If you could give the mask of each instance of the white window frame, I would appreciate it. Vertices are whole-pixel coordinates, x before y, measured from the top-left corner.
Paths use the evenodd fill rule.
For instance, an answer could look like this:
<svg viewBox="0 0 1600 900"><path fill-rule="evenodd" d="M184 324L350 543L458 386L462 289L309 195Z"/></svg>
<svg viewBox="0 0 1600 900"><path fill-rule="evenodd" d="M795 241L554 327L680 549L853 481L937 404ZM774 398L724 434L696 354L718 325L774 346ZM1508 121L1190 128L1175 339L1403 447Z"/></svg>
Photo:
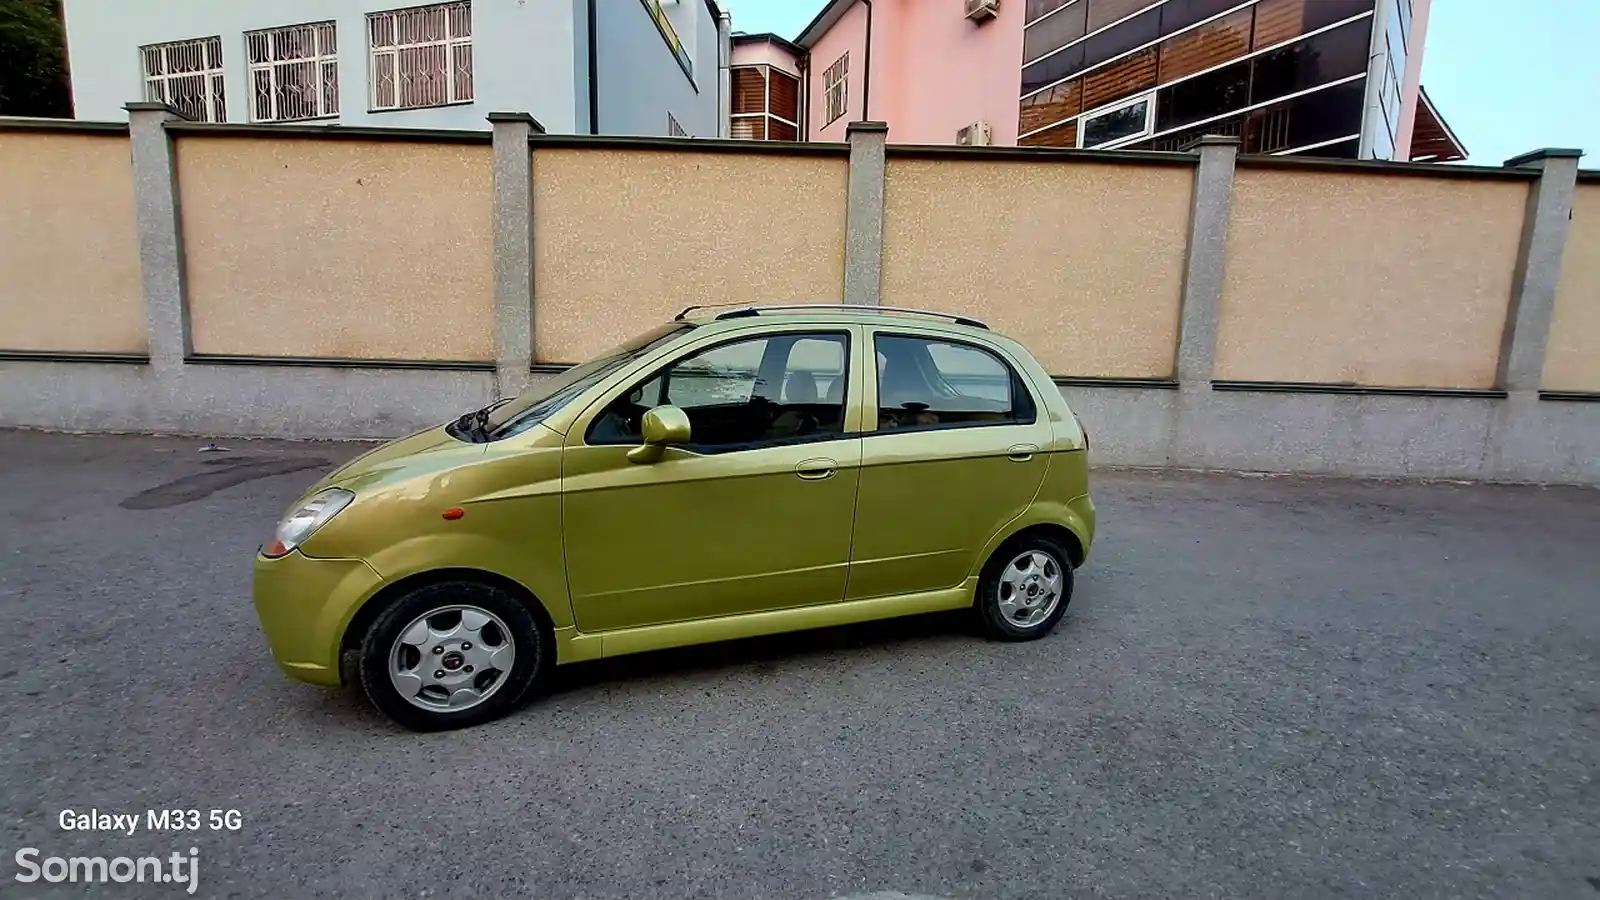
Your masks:
<svg viewBox="0 0 1600 900"><path fill-rule="evenodd" d="M1358 132L1351 134L1284 150L1273 151L1270 155L1277 156L1284 156L1293 155L1354 140L1359 141L1361 136Z"/></svg>
<svg viewBox="0 0 1600 900"><path fill-rule="evenodd" d="M171 84L176 79L200 76L204 82L205 116L197 121L210 122L226 122L225 57L220 35L216 35L140 46L139 51L140 69L146 100L180 108L172 101ZM203 68L176 73L171 72L174 56L185 51L197 53ZM159 54L161 74L150 74L151 53ZM216 63L214 67L206 62L208 53L215 49Z"/></svg>
<svg viewBox="0 0 1600 900"><path fill-rule="evenodd" d="M1140 138L1127 138L1109 145L1103 145L1103 149L1116 149L1126 144L1146 139L1158 139L1181 131L1200 127L1235 116L1252 112L1267 107L1368 78L1367 73L1362 72L1350 76L1280 97L1254 104L1198 121L1178 126Z"/></svg>
<svg viewBox="0 0 1600 900"><path fill-rule="evenodd" d="M1086 41L1095 36L1099 35L1128 21L1165 4L1168 0L1155 0L1139 10L1092 31L1088 31L1082 36L1023 63L1024 68ZM1026 27L1030 27L1069 7L1075 3L1069 3L1031 22ZM1075 2L1086 2L1086 0L1075 0ZM1177 34L1182 32L1173 32Z"/></svg>
<svg viewBox="0 0 1600 900"><path fill-rule="evenodd" d="M471 0L453 0L443 3L433 3L368 13L366 17L369 78L369 112L433 108L471 103L475 101L476 88ZM403 95L399 62L401 50L443 47L445 65L446 89L444 102L421 104L402 104L401 99ZM446 29L444 39L402 42L398 30L399 17L404 14L431 9L443 9ZM468 96L457 97L457 73L456 50L463 47L467 50L469 72L474 75ZM388 67L393 90L393 104L380 105L378 94L379 74L384 65ZM374 39L376 25L386 19L394 36L393 43L377 46ZM469 28L464 36L456 34L452 28L456 18L452 13L456 9L465 10Z"/></svg>
<svg viewBox="0 0 1600 900"><path fill-rule="evenodd" d="M1019 100L1025 100L1032 96L1051 90L1061 84L1106 67L1164 42L1204 27L1216 21L1236 13L1246 8L1258 5L1263 0L1245 0L1237 5L1205 19L1090 66L1038 88L1021 93ZM1282 43L1287 44L1319 32L1323 29L1298 36ZM1351 17L1346 22L1375 14L1370 11ZM1051 53L1031 61L1028 65L1038 62ZM1274 48L1266 48L1263 52ZM1239 61L1235 59L1228 63Z"/></svg>
<svg viewBox="0 0 1600 900"><path fill-rule="evenodd" d="M1091 110L1080 117L1077 133L1078 147L1082 149L1098 149L1125 142L1134 141L1150 136L1154 130L1156 102L1156 90L1149 91ZM1147 103L1144 125L1139 133L1121 136L1095 145L1084 144L1088 123L1093 120L1122 110L1141 103Z"/></svg>
<svg viewBox="0 0 1600 900"><path fill-rule="evenodd" d="M337 21L328 20L245 32L246 56L248 63L249 112L252 121L261 122L301 121L325 118L336 118L339 114L337 32ZM287 116L282 114L278 106L280 73L285 66L312 64L317 87L314 109L311 115ZM305 28L311 29L314 43L312 55L277 58L274 49L277 35ZM266 118L258 118L256 102L258 72L267 75L269 112ZM252 61L251 43L258 39L265 41L267 60L260 62ZM329 100L330 70L332 91L331 104ZM325 52L328 48L324 41L332 43L331 51Z"/></svg>
<svg viewBox="0 0 1600 900"><path fill-rule="evenodd" d="M848 92L849 52L847 51L824 71L825 118L823 126L829 125L846 114L848 110Z"/></svg>

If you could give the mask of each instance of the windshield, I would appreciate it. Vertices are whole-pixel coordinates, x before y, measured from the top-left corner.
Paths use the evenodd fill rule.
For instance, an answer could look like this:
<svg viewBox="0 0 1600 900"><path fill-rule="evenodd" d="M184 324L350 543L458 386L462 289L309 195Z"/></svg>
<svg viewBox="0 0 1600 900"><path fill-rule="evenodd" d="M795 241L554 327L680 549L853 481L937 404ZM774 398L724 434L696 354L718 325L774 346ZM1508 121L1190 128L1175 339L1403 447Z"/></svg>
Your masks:
<svg viewBox="0 0 1600 900"><path fill-rule="evenodd" d="M490 439L499 439L518 434L548 417L612 373L663 344L675 339L693 328L690 324L675 322L655 328L605 352L596 358L567 370L549 382L533 387L493 410L486 420L484 431Z"/></svg>

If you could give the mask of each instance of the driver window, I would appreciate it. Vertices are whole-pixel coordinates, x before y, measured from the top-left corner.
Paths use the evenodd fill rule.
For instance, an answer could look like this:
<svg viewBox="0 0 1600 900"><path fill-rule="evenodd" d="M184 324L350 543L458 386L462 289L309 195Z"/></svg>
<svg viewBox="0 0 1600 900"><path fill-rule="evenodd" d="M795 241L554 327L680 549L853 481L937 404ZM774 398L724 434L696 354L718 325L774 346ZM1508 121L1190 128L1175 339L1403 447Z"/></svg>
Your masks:
<svg viewBox="0 0 1600 900"><path fill-rule="evenodd" d="M702 452L720 452L775 444L830 439L842 435L848 341L847 334L777 334L721 344L676 361L612 402L591 426L587 441L592 444L631 444L640 441L643 413L666 403L681 408L690 419L693 449Z"/></svg>
<svg viewBox="0 0 1600 900"><path fill-rule="evenodd" d="M1009 365L988 350L966 344L918 338L881 335L876 338L880 431L968 425L1032 423L1035 418L1034 402Z"/></svg>

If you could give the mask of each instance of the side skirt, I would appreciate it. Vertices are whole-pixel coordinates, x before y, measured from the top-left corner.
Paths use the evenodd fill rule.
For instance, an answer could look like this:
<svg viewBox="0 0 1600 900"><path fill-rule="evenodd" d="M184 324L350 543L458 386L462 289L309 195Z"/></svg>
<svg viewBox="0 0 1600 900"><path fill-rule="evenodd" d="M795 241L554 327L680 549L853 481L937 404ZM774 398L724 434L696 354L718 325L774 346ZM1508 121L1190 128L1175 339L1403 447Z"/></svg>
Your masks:
<svg viewBox="0 0 1600 900"><path fill-rule="evenodd" d="M587 635L574 628L556 631L558 665L675 647L844 625L854 623L970 607L977 582L976 576L951 589L794 608L625 629Z"/></svg>

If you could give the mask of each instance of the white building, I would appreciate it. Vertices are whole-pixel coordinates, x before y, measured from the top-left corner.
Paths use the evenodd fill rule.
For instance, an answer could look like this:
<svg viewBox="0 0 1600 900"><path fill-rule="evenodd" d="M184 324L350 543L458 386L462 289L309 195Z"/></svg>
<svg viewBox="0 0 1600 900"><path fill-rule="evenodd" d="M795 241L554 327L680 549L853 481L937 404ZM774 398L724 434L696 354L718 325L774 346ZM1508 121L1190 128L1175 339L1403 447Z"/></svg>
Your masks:
<svg viewBox="0 0 1600 900"><path fill-rule="evenodd" d="M530 112L550 133L720 136L729 22L714 0L471 0L402 6L406 0L64 0L67 39L76 117L88 120L120 120L128 101L165 101L195 121L328 123L354 126L485 129L488 112Z"/></svg>

